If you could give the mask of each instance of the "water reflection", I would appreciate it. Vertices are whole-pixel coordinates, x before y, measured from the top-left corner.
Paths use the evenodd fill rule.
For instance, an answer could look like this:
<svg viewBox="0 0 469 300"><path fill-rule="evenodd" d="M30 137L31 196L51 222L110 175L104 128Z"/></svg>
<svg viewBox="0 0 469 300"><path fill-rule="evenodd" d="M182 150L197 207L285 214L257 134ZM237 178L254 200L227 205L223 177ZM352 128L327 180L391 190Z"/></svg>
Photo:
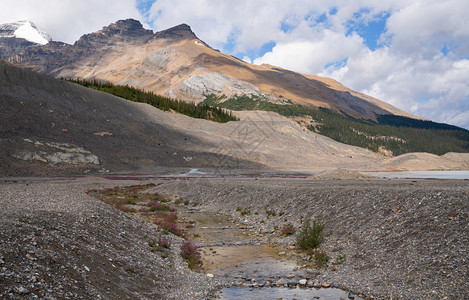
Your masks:
<svg viewBox="0 0 469 300"><path fill-rule="evenodd" d="M402 171L380 172L361 172L363 175L375 177L388 178L410 178L433 179L469 179L469 170L463 170L461 171Z"/></svg>
<svg viewBox="0 0 469 300"><path fill-rule="evenodd" d="M327 300L350 299L359 299L363 300L363 298L350 294L342 290L333 288L324 289L320 289L280 288L224 288L219 292L218 296L222 299L299 299L318 299Z"/></svg>

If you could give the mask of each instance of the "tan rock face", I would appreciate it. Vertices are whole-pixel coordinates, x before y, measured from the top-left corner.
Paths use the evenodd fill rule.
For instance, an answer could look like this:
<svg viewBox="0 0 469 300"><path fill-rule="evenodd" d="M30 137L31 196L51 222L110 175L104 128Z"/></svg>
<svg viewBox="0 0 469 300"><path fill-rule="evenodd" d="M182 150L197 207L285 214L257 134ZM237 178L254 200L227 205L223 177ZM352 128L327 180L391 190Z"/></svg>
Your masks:
<svg viewBox="0 0 469 300"><path fill-rule="evenodd" d="M138 21L129 19L116 22L95 33L84 35L73 46L57 42L51 42L44 46L32 46L13 56L4 58L34 70L60 77L94 78L118 84L127 84L160 94L198 103L203 100L207 94L213 94L230 96L237 95L257 95L275 103L281 100L289 100L296 104L312 107L322 107L344 112L355 117L374 119L376 114L392 114L415 117L407 113L371 97L349 89L332 79L302 74L269 65L258 66L249 64L229 55L224 54L211 48L198 38L187 25L183 24L157 33L144 29Z"/></svg>

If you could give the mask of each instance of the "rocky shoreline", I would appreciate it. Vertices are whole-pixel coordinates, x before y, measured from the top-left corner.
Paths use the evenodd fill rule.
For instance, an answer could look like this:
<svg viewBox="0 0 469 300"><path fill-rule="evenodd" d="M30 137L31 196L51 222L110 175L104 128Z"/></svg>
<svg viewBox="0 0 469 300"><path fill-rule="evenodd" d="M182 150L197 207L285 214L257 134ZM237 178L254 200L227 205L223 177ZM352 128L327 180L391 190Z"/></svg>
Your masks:
<svg viewBox="0 0 469 300"><path fill-rule="evenodd" d="M178 252L183 240L175 235L167 258L149 251L146 237L156 236L160 230L155 226L137 219L85 194L87 190L152 182L158 185L151 190L173 199L188 200L193 209L231 216L238 223L249 227L258 235L287 246L286 255L297 255L293 249L294 237L279 238L278 228L287 222L299 227L301 218L323 215L327 222L326 237L321 249L334 261L340 256L346 257L343 262L332 267L315 269L304 267L301 272L310 273L306 285L326 283L372 299L466 299L469 293L468 277L469 197L468 181L461 180L391 180L369 179L326 180L305 178L242 177L218 178L164 178L141 181L131 180L109 180L93 177L72 180L24 179L19 182L8 180L0 182L1 225L0 238L2 246L0 256L0 298L11 299L27 298L36 299L112 299L120 297L126 299L196 299L213 298L217 289L228 284L223 278L211 277L190 270ZM303 284L303 278L296 277L289 281ZM282 284L281 278L275 278L275 285ZM240 210L251 211L241 215ZM289 278L283 278L288 286Z"/></svg>

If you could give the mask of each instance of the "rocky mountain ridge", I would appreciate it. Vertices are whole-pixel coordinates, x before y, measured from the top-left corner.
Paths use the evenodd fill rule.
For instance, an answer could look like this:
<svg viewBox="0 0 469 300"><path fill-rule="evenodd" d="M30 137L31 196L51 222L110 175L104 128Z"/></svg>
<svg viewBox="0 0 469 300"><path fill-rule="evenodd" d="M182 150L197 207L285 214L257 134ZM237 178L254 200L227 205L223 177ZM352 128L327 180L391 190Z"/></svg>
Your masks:
<svg viewBox="0 0 469 300"><path fill-rule="evenodd" d="M0 24L0 57L13 57L29 48L39 45L37 42L42 42L40 43L45 44L51 39L49 35L34 24L28 21L21 21L14 23Z"/></svg>
<svg viewBox="0 0 469 300"><path fill-rule="evenodd" d="M135 20L129 19L118 21L94 33L86 34L72 45L59 42L50 42L45 45L29 45L25 47L5 50L0 54L0 58L33 70L57 77L95 79L111 82L117 84L127 84L168 96L198 103L208 94L224 95L228 97L236 95L255 95L266 101L288 105L296 104L315 108L324 107L359 118L373 119L380 114L392 114L415 117L376 99L349 89L332 79L302 74L267 65L258 66L249 64L211 48L194 34L188 25L182 24L169 29L154 33L150 30L144 29L141 23Z"/></svg>

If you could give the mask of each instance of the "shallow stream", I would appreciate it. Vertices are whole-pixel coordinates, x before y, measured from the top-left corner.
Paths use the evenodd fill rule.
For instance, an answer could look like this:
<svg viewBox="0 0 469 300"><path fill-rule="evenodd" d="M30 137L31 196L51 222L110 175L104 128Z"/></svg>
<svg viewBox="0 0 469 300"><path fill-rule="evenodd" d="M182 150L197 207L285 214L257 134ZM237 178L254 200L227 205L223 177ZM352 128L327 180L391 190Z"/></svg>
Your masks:
<svg viewBox="0 0 469 300"><path fill-rule="evenodd" d="M363 299L346 291L334 288L310 288L305 285L299 285L299 279L314 280L314 275L310 275L300 268L296 257L292 253L292 249L286 245L275 243L275 234L260 233L250 226L233 221L230 217L210 212L187 211L179 213L180 219L193 226L189 231L201 251L203 263L202 269L207 274L223 281L226 286L216 295L221 299Z"/></svg>

